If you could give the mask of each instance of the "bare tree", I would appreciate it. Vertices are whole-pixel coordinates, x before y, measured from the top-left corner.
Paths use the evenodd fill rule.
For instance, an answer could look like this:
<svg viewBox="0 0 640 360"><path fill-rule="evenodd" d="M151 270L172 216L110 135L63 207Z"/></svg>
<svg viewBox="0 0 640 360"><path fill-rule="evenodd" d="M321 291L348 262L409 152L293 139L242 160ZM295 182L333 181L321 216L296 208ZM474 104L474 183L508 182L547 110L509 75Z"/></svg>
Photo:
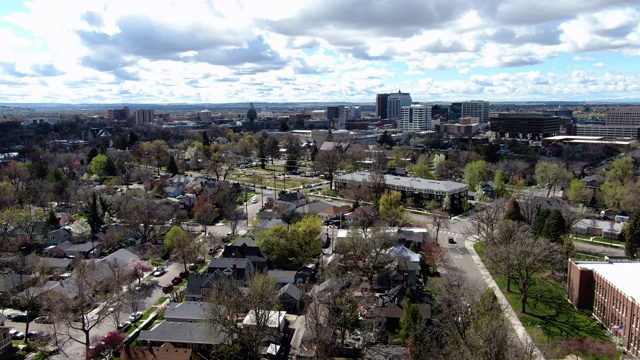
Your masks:
<svg viewBox="0 0 640 360"><path fill-rule="evenodd" d="M123 219L127 219L129 226L129 230L140 238L143 246L158 239L164 235L164 231L162 227L165 221L170 219L172 214L170 209L154 201L152 193L145 193L142 198L127 198L122 206L120 215Z"/></svg>
<svg viewBox="0 0 640 360"><path fill-rule="evenodd" d="M448 229L449 222L449 218L438 214L434 214L432 218L433 222L433 226L435 231L435 238L436 242L438 242L439 234L440 230L444 230Z"/></svg>
<svg viewBox="0 0 640 360"><path fill-rule="evenodd" d="M506 277L507 286L506 291L511 293L511 287L512 275L516 265L515 262L516 257L514 243L521 241L517 238L521 236L526 236L527 232L530 231L530 227L522 222L507 220L503 220L498 223L497 230L492 241L485 242L486 250L486 258L488 265L494 269L500 274Z"/></svg>
<svg viewBox="0 0 640 360"><path fill-rule="evenodd" d="M185 272L188 270L188 263L196 262L198 258L202 253L202 248L198 242L196 242L192 235L186 232L183 232L176 236L173 240L172 258L179 262L183 264Z"/></svg>
<svg viewBox="0 0 640 360"><path fill-rule="evenodd" d="M46 306L54 316L54 321L57 336L66 336L78 343L84 345L87 353L91 344L91 331L109 316L108 311L95 311L94 304L102 303L102 308L110 308L116 304L118 297L113 294L121 289L113 289L109 284L114 284L107 270L98 267L95 261L81 261L76 258L73 276L61 284L66 290L66 296L50 290L46 298Z"/></svg>
<svg viewBox="0 0 640 360"><path fill-rule="evenodd" d="M260 359L259 347L264 338L273 341L278 329L272 328L269 324L274 311L277 307L278 298L277 294L279 290L274 280L259 272L246 281L246 291L240 292L232 281L218 280L208 295L208 301L213 304L207 311L211 331L217 333L224 332L227 346L240 345L241 349L235 349L241 351L243 355L234 354L238 357L254 359ZM238 322L237 316L242 313L247 314L251 317L250 325L244 326Z"/></svg>
<svg viewBox="0 0 640 360"><path fill-rule="evenodd" d="M333 189L333 181L335 172L338 170L340 164L343 160L343 151L341 146L335 146L334 149L321 151L317 156L315 161L313 165L314 170L326 175L327 178L330 182L330 189Z"/></svg>
<svg viewBox="0 0 640 360"><path fill-rule="evenodd" d="M372 285L376 275L390 266L395 259L388 252L389 248L395 244L395 238L383 229L379 227L375 227L369 232L354 230L350 231L348 236L338 244L336 252L342 255L342 263L349 269L367 278L370 285Z"/></svg>
<svg viewBox="0 0 640 360"><path fill-rule="evenodd" d="M517 280L518 288L520 294L521 312L526 314L526 304L528 297L528 293L538 275L545 269L555 269L561 260L560 253L555 245L548 240L543 238L536 238L529 228L527 231L517 237L515 242L512 244L514 257L513 276Z"/></svg>
<svg viewBox="0 0 640 360"><path fill-rule="evenodd" d="M500 199L489 204L481 206L469 217L469 225L465 231L465 235L468 237L476 237L483 242L492 242L495 235L495 231L498 223L502 218L505 211L506 202Z"/></svg>

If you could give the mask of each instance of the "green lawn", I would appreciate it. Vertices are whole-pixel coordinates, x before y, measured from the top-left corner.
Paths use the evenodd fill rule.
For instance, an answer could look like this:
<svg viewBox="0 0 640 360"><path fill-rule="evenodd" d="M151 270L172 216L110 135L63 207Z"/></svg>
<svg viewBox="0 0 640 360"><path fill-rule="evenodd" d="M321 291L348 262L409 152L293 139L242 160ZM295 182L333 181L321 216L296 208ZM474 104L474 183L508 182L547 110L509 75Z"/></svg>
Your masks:
<svg viewBox="0 0 640 360"><path fill-rule="evenodd" d="M537 345L542 351L548 343L558 340L570 339L576 337L589 337L601 340L607 340L602 327L591 319L591 311L576 310L568 300L564 284L558 282L548 278L540 278L537 284L530 289L527 304L527 314L520 314L520 296L517 290L517 281L512 281L510 294L506 292L506 279L492 273L493 277L514 310L519 316L522 323ZM480 257L484 259L484 245L477 243L474 248Z"/></svg>

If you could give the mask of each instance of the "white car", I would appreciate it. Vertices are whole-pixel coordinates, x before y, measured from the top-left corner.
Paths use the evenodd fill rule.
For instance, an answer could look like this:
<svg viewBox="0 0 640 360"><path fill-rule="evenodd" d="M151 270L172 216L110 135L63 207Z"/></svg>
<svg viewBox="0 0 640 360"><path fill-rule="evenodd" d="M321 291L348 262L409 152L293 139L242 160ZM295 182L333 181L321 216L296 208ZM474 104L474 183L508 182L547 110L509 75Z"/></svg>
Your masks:
<svg viewBox="0 0 640 360"><path fill-rule="evenodd" d="M251 200L252 205L253 204L255 204L259 201L255 198Z"/></svg>
<svg viewBox="0 0 640 360"><path fill-rule="evenodd" d="M163 267L159 267L153 272L153 276L155 277L159 277L165 274L166 272L166 271Z"/></svg>
<svg viewBox="0 0 640 360"><path fill-rule="evenodd" d="M143 313L141 312L134 312L136 313L132 313L128 319L129 322L134 323L139 320L143 317Z"/></svg>

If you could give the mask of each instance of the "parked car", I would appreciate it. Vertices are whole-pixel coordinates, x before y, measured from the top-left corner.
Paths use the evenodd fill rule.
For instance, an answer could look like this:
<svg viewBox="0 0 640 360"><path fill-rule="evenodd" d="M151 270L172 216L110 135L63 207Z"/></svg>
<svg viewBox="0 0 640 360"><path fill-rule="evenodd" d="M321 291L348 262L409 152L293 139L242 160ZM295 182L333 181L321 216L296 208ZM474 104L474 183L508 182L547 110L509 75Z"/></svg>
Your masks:
<svg viewBox="0 0 640 360"><path fill-rule="evenodd" d="M131 328L132 324L131 322L127 321L120 323L116 326L116 329L122 332L126 332L127 330Z"/></svg>
<svg viewBox="0 0 640 360"><path fill-rule="evenodd" d="M9 319L14 322L26 322L27 320L27 313L14 313L9 315Z"/></svg>
<svg viewBox="0 0 640 360"><path fill-rule="evenodd" d="M143 313L138 311L139 312L132 313L129 318L128 317L129 322L133 323L138 321L139 320L143 317Z"/></svg>
<svg viewBox="0 0 640 360"><path fill-rule="evenodd" d="M181 276L177 276L173 278L171 282L173 285L177 285L181 283L183 279Z"/></svg>
<svg viewBox="0 0 640 360"><path fill-rule="evenodd" d="M46 332L42 330L32 330L27 333L27 339L32 340L46 340L50 339L50 335Z"/></svg>
<svg viewBox="0 0 640 360"><path fill-rule="evenodd" d="M164 292L165 294L171 292L171 291L174 287L174 285L172 284L167 284L162 287L163 294Z"/></svg>
<svg viewBox="0 0 640 360"><path fill-rule="evenodd" d="M52 322L49 316L47 314L46 316L42 316L38 317L33 321L36 323L51 324Z"/></svg>
<svg viewBox="0 0 640 360"><path fill-rule="evenodd" d="M187 278L189 273L189 271L188 270L184 270L180 272L179 275L182 278Z"/></svg>
<svg viewBox="0 0 640 360"><path fill-rule="evenodd" d="M10 338L13 340L21 340L25 338L25 334L22 332L15 329L11 329L9 332Z"/></svg>
<svg viewBox="0 0 640 360"><path fill-rule="evenodd" d="M191 271L193 271L197 270L198 265L195 263L191 263L188 265L188 269Z"/></svg>
<svg viewBox="0 0 640 360"><path fill-rule="evenodd" d="M258 200L254 198L254 199L251 200L252 205L253 204L257 204Z"/></svg>
<svg viewBox="0 0 640 360"><path fill-rule="evenodd" d="M453 237L449 237L448 239L448 243L451 244L456 244L456 242Z"/></svg>
<svg viewBox="0 0 640 360"><path fill-rule="evenodd" d="M157 267L153 273L154 278L155 277L159 277L165 274L166 272L165 268L163 267Z"/></svg>

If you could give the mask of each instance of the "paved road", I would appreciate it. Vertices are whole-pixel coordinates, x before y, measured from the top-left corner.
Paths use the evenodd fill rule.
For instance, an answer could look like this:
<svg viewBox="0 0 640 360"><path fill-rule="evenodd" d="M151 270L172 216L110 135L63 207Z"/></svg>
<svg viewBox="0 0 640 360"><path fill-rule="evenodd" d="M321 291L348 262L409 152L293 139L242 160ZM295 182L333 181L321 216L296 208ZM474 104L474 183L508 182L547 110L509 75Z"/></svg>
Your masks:
<svg viewBox="0 0 640 360"><path fill-rule="evenodd" d="M167 273L160 277L152 277L142 283L146 285L138 292L142 298L139 307L138 311L145 311L153 305L160 298L165 295L160 288L169 282L183 270L183 265L174 263L166 267ZM62 337L58 340L63 353L50 357L50 359L83 359L85 351L84 346L66 337ZM116 330L116 321L115 317L109 316L91 330L91 337L97 336L101 337L112 331ZM30 330L41 330L53 335L53 325L49 324L39 324L31 321L30 326ZM124 303L122 312L119 316L118 322L126 321L131 311L131 304ZM7 320L4 325L25 332L26 327L26 323L17 323ZM5 309L4 314L6 315L20 311L9 309ZM74 333L74 337L81 339L85 337L78 331Z"/></svg>

